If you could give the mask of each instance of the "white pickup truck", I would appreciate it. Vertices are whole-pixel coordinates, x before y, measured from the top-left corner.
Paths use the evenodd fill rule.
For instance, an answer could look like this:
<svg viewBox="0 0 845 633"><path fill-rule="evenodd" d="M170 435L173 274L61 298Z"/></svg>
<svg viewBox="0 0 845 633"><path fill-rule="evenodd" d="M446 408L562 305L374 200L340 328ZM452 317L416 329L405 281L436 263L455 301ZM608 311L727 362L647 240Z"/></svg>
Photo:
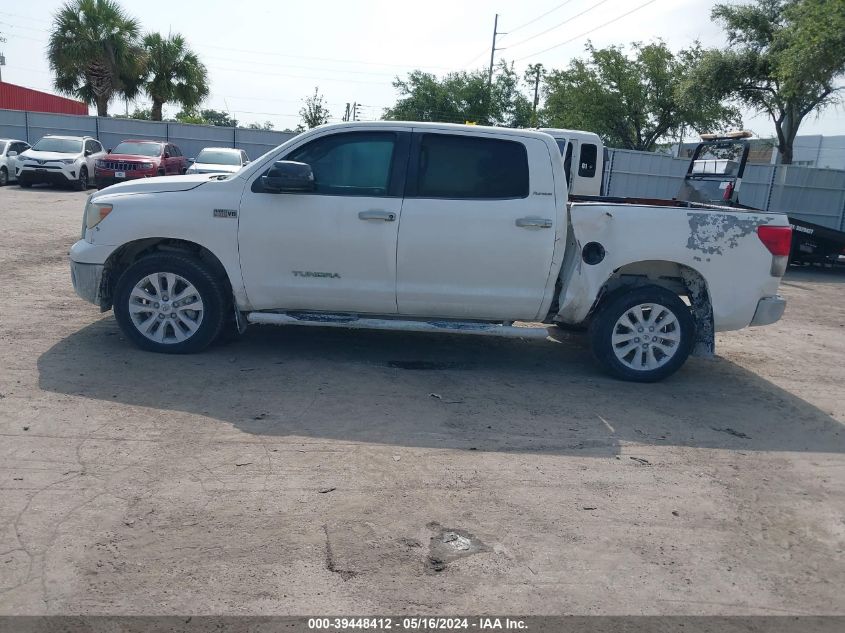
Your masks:
<svg viewBox="0 0 845 633"><path fill-rule="evenodd" d="M133 342L147 350L179 353L203 350L228 328L242 330L247 323L284 324L515 336L547 336L546 327L514 327L513 321L588 327L596 359L613 375L635 381L656 381L679 369L691 351L705 354L713 352L714 332L772 323L781 317L786 302L776 294L786 263L791 231L785 216L669 201L646 205L569 201L561 151L551 135L537 131L426 123L369 122L321 126L294 138L231 175L188 175L121 183L91 195L84 211L82 237L70 251L72 279L77 294L107 310L112 307L120 327Z"/></svg>

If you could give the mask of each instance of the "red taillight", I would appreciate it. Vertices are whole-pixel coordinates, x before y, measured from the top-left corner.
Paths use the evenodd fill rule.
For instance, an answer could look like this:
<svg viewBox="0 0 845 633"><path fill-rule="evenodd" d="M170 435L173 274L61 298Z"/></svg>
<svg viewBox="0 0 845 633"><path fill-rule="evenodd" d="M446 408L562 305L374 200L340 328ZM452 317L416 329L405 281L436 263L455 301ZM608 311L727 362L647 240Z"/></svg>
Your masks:
<svg viewBox="0 0 845 633"><path fill-rule="evenodd" d="M762 225L757 228L758 237L761 241L774 256L788 256L790 252L792 239L792 228L788 226L780 226Z"/></svg>

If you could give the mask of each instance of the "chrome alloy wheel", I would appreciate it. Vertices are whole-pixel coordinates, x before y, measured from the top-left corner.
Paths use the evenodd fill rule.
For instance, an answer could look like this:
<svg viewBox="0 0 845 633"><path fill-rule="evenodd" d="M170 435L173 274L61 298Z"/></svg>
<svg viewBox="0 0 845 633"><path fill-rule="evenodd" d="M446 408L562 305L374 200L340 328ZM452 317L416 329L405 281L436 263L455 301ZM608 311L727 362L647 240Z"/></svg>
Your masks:
<svg viewBox="0 0 845 633"><path fill-rule="evenodd" d="M627 367L640 371L653 370L661 367L670 361L678 351L681 341L681 329L676 315L667 307L654 303L643 303L630 308L621 315L614 326L612 336L612 346L616 358Z"/></svg>
<svg viewBox="0 0 845 633"><path fill-rule="evenodd" d="M128 309L133 325L144 336L154 342L168 344L179 343L187 340L196 333L203 319L204 308L202 299L196 287L184 278L174 273L158 272L146 276L139 280L130 293L128 305Z"/></svg>

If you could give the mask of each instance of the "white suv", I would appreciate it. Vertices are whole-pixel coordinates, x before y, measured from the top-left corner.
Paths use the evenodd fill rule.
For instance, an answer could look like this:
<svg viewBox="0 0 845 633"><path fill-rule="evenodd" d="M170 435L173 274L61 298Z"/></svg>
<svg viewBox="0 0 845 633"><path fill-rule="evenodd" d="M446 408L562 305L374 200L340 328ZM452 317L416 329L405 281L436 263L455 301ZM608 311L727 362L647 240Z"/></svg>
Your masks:
<svg viewBox="0 0 845 633"><path fill-rule="evenodd" d="M0 138L0 186L4 186L15 179L17 158L21 153L30 148L29 144L21 140Z"/></svg>
<svg viewBox="0 0 845 633"><path fill-rule="evenodd" d="M100 142L91 137L63 136L45 136L31 148L18 157L16 173L19 185L26 188L36 183L71 185L80 190L86 190L94 173L96 160L106 155Z"/></svg>

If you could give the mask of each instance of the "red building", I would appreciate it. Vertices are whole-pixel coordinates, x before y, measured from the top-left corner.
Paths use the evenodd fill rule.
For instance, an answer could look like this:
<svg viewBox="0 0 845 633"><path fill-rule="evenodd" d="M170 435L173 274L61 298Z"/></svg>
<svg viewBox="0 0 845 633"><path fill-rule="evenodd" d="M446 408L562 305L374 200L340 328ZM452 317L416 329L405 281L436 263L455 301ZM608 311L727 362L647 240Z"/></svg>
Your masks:
<svg viewBox="0 0 845 633"><path fill-rule="evenodd" d="M23 110L38 112L80 115L88 115L88 106L82 102L27 88L4 82L0 82L0 109Z"/></svg>

